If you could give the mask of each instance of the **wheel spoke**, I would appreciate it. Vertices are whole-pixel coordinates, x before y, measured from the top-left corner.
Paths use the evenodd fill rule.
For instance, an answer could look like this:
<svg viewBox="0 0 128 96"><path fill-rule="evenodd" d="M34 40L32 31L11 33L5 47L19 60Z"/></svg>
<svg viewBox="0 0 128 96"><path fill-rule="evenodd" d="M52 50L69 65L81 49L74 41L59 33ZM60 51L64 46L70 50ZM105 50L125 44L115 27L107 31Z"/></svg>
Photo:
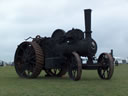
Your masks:
<svg viewBox="0 0 128 96"><path fill-rule="evenodd" d="M27 72L26 72L29 77L30 75L30 71L28 69Z"/></svg>
<svg viewBox="0 0 128 96"><path fill-rule="evenodd" d="M103 74L102 74L104 78L105 76L105 70L103 70Z"/></svg>
<svg viewBox="0 0 128 96"><path fill-rule="evenodd" d="M21 75L24 76L25 74L25 70L21 72Z"/></svg>

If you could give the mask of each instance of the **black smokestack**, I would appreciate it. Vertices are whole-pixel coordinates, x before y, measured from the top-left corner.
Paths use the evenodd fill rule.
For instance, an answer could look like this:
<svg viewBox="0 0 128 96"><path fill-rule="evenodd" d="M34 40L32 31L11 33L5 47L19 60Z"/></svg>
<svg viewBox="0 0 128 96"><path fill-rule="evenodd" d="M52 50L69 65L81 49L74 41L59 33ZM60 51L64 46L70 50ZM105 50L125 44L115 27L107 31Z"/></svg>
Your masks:
<svg viewBox="0 0 128 96"><path fill-rule="evenodd" d="M91 9L86 9L84 10L85 22L85 30L86 38L91 38L91 32L92 34L91 27Z"/></svg>
<svg viewBox="0 0 128 96"><path fill-rule="evenodd" d="M111 53L110 53L113 58L113 49L111 49Z"/></svg>

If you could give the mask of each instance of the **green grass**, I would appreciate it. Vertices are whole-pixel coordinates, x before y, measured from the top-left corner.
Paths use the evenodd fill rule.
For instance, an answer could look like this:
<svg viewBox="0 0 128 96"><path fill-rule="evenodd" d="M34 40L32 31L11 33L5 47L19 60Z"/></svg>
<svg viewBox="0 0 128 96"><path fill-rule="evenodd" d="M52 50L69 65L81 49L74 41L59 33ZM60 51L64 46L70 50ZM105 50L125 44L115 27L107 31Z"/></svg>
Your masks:
<svg viewBox="0 0 128 96"><path fill-rule="evenodd" d="M69 79L68 75L64 76L66 77L58 78L49 78L44 77L44 73L42 72L40 76L36 79L25 79L18 77L14 69L14 67L0 67L0 96L127 96L128 94L128 64L126 65L120 65L116 67L115 68L114 74L111 80L104 80L100 79L98 75L96 70L87 70L83 71L82 75L81 80L77 81L73 81Z"/></svg>

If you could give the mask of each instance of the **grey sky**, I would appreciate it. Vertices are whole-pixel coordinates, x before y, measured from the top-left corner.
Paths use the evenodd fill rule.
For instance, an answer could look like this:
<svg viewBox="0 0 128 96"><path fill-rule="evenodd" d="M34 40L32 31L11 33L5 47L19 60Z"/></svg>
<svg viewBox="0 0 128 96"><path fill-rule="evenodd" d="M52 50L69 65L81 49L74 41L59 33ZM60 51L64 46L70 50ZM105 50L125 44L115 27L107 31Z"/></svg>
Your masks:
<svg viewBox="0 0 128 96"><path fill-rule="evenodd" d="M92 31L93 31L92 35L93 37L96 41L98 45L98 50L97 55L98 55L102 52L108 52L111 50L109 49L114 49L114 55L117 56L124 57L128 57L128 49L127 51L128 45L128 31L127 33L128 27L128 0L0 0L0 55L1 53L0 58L2 60L9 61L13 61L14 56L17 45L21 43L23 41L30 36L34 37L39 34L39 35L44 36L50 36L55 29L60 28L64 29L66 31L70 30L72 27L77 28L79 28L84 31L85 30L84 25L84 14L83 10L87 8L91 8L92 10Z"/></svg>

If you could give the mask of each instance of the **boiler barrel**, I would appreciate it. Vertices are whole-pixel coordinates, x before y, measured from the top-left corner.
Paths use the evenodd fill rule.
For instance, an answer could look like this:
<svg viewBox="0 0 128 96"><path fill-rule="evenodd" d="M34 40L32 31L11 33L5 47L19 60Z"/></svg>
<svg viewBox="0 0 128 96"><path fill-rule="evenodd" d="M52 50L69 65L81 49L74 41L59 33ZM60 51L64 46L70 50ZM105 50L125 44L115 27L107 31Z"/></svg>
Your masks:
<svg viewBox="0 0 128 96"><path fill-rule="evenodd" d="M82 39L84 40L79 40L75 42L70 44L69 42L69 44L67 43L63 44L59 46L58 47L57 49L59 50L60 48L60 52L61 52L66 55L68 55L72 54L73 51L75 51L81 56L94 56L96 52L97 48L97 46L94 40L92 39Z"/></svg>

